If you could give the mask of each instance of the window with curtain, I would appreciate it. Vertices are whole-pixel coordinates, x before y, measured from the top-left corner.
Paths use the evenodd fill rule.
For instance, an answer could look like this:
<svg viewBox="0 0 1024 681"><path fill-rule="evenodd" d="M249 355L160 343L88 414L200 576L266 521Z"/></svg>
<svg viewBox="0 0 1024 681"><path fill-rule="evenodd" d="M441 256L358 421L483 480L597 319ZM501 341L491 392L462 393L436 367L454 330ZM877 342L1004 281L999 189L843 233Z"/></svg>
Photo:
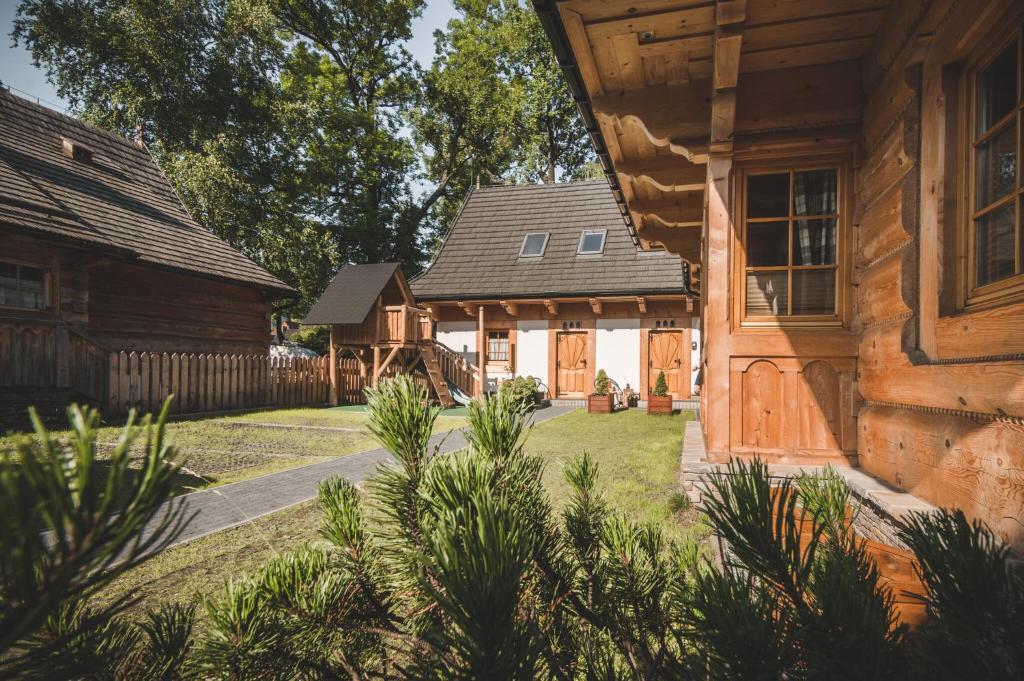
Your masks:
<svg viewBox="0 0 1024 681"><path fill-rule="evenodd" d="M1021 84L1022 70L1021 37L1019 28L1012 42L1004 47L989 63L973 74L973 118L971 141L973 176L970 202L969 239L970 295L999 289L1021 275L1024 258L1022 254L1022 189L1020 165L1020 146L1024 140L1022 133L1022 111L1024 107Z"/></svg>
<svg viewBox="0 0 1024 681"><path fill-rule="evenodd" d="M45 310L50 307L49 296L49 270L45 268L27 266L8 262L0 262L0 306L38 310Z"/></svg>
<svg viewBox="0 0 1024 681"><path fill-rule="evenodd" d="M745 313L747 317L834 316L836 312L837 262L837 234L839 215L838 168L806 169L747 175L744 232Z"/></svg>
<svg viewBox="0 0 1024 681"><path fill-rule="evenodd" d="M508 362L510 354L509 351L509 331L490 331L487 337L487 362Z"/></svg>

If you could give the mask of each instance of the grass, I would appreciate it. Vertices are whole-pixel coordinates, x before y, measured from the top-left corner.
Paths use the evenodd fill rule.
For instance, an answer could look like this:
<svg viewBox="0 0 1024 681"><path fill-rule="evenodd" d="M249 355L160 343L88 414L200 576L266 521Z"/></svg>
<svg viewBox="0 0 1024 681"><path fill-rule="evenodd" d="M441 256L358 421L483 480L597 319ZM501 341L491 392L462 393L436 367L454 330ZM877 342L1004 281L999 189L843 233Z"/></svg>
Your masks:
<svg viewBox="0 0 1024 681"><path fill-rule="evenodd" d="M612 507L641 522L660 524L669 538L681 541L697 540L704 531L694 511L680 500L677 476L682 433L688 414L654 418L637 409L610 415L592 415L579 411L536 425L528 437L527 450L549 462L543 480L557 513L569 499L569 490L564 480L564 465L585 451L599 464L599 486ZM271 556L317 539L321 515L313 502L307 502L162 552L116 580L101 597L108 600L130 593L142 599L138 607L148 607L164 601L184 602L219 589L227 579L250 573Z"/></svg>
<svg viewBox="0 0 1024 681"><path fill-rule="evenodd" d="M376 448L377 444L368 429L366 411L316 408L298 408L261 411L231 416L174 421L167 426L168 439L182 450L184 466L176 481L175 495L239 481ZM110 425L100 429L98 435L101 457L116 441L123 427ZM466 419L447 415L438 419L437 432L445 432L463 426ZM0 451L13 448L16 436L0 437Z"/></svg>

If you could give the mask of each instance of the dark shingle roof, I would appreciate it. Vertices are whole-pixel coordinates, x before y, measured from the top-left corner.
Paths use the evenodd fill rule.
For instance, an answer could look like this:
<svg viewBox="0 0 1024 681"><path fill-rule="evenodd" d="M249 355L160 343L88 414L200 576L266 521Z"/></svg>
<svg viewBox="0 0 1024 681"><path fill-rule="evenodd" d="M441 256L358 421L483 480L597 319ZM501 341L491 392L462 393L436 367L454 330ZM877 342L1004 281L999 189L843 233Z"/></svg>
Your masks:
<svg viewBox="0 0 1024 681"><path fill-rule="evenodd" d="M374 303L398 268L398 263L347 265L340 269L303 321L304 324L357 324L363 321L372 308Z"/></svg>
<svg viewBox="0 0 1024 681"><path fill-rule="evenodd" d="M111 250L143 262L274 290L279 293L292 293L292 289L193 220L148 152L121 137L20 98L0 89L0 224L41 232ZM62 153L62 140L66 138L91 150L92 162L75 161Z"/></svg>
<svg viewBox="0 0 1024 681"><path fill-rule="evenodd" d="M474 298L671 293L687 292L681 258L666 252L643 252L634 245L605 179L580 182L476 189L471 192L430 268L409 283L418 300ZM581 231L589 229L608 229L603 255L577 255ZM550 237L542 258L518 258L525 234L549 231Z"/></svg>

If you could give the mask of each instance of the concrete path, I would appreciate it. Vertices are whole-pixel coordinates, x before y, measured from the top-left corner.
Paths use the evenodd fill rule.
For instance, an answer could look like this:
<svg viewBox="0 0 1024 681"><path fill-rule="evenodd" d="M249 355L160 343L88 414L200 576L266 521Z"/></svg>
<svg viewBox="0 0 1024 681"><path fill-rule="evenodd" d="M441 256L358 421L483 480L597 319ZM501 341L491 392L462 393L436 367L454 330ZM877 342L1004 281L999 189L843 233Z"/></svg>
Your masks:
<svg viewBox="0 0 1024 681"><path fill-rule="evenodd" d="M382 447L339 457L334 459L180 496L168 501L147 528L151 531L171 508L183 506L185 517L192 517L173 543L163 546L159 550L182 544L209 534L243 524L256 518L314 498L318 485L322 480L338 475L356 483L371 477L379 467L393 462L390 456ZM440 444L440 452L447 453L467 447L467 441L459 430L449 432L436 434L430 438L431 449ZM534 423L539 423L574 411L574 407L556 407L552 406L534 412Z"/></svg>

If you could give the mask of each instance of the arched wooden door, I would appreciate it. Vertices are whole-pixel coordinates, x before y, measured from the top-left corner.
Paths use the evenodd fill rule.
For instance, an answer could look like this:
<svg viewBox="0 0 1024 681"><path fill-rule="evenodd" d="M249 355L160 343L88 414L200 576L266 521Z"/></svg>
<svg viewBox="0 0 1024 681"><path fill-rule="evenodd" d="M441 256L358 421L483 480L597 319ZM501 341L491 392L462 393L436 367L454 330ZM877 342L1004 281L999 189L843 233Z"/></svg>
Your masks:
<svg viewBox="0 0 1024 681"><path fill-rule="evenodd" d="M648 384L653 392L660 372L664 372L669 392L675 399L685 399L690 397L689 362L689 348L685 347L685 336L683 330L653 331L649 333L648 372Z"/></svg>
<svg viewBox="0 0 1024 681"><path fill-rule="evenodd" d="M587 394L587 387L585 383L585 378L587 363L587 338L586 333L572 333L558 332L557 337L556 373L557 377L556 393L557 397L579 397Z"/></svg>

